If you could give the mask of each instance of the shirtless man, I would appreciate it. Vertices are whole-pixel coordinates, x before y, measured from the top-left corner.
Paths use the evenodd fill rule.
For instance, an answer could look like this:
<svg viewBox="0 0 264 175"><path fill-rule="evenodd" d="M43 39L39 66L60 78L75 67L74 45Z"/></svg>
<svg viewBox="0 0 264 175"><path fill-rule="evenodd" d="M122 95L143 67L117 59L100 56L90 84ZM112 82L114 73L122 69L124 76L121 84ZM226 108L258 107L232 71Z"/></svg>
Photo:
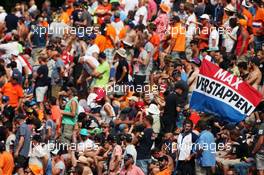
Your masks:
<svg viewBox="0 0 264 175"><path fill-rule="evenodd" d="M260 65L260 62L258 58L256 57L255 57L250 60L249 65L250 72L246 81L253 87L258 90L261 81L262 75L260 70L258 66Z"/></svg>

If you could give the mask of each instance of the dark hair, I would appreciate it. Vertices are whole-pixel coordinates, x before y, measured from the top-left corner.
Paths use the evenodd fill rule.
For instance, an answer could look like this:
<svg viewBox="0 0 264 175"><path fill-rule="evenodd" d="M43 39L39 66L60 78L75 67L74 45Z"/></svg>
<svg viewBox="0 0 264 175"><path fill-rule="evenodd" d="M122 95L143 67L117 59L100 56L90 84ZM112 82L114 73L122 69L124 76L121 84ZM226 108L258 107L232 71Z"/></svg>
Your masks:
<svg viewBox="0 0 264 175"><path fill-rule="evenodd" d="M52 96L49 101L51 105L56 105L57 98L53 96Z"/></svg>
<svg viewBox="0 0 264 175"><path fill-rule="evenodd" d="M207 122L203 120L199 120L197 126L199 129L204 130L208 129Z"/></svg>
<svg viewBox="0 0 264 175"><path fill-rule="evenodd" d="M187 125L185 124L190 124L192 128L193 126L193 122L191 120L187 119L183 122L183 126Z"/></svg>
<svg viewBox="0 0 264 175"><path fill-rule="evenodd" d="M247 63L245 62L240 62L239 64L238 62L238 66L237 64L238 68L243 68L241 69L247 70Z"/></svg>
<svg viewBox="0 0 264 175"><path fill-rule="evenodd" d="M230 27L233 28L237 26L237 18L230 18L229 23Z"/></svg>
<svg viewBox="0 0 264 175"><path fill-rule="evenodd" d="M146 119L152 126L153 122L153 117L149 115L148 116L147 114Z"/></svg>
<svg viewBox="0 0 264 175"><path fill-rule="evenodd" d="M104 52L100 52L99 55L100 58L105 59L106 59L106 56Z"/></svg>

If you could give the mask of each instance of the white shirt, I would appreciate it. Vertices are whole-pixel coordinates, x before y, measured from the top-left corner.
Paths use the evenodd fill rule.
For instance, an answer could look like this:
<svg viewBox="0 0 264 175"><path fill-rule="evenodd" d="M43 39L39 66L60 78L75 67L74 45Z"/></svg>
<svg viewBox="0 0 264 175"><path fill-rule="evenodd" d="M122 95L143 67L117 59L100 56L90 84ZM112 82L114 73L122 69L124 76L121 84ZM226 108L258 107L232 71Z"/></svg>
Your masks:
<svg viewBox="0 0 264 175"><path fill-rule="evenodd" d="M191 14L187 19L186 24L188 27L186 33L186 37L192 39L196 31L196 26L195 22L197 21L196 18L195 13Z"/></svg>
<svg viewBox="0 0 264 175"><path fill-rule="evenodd" d="M215 48L213 49L218 49L219 39L219 34L217 30L215 29L210 33L209 40L209 49ZM216 40L215 46L213 46L213 39Z"/></svg>
<svg viewBox="0 0 264 175"><path fill-rule="evenodd" d="M100 52L100 51L99 47L95 44L91 45L93 46L88 47L85 53L85 56L94 56L91 54L95 53L99 54Z"/></svg>
<svg viewBox="0 0 264 175"><path fill-rule="evenodd" d="M5 13L0 13L0 23L4 23L5 21L5 19L7 15L7 13L3 12Z"/></svg>
<svg viewBox="0 0 264 175"><path fill-rule="evenodd" d="M137 159L137 152L135 146L132 144L128 144L130 145L127 145L124 152L124 156L128 154L132 155L132 156L134 160L134 165Z"/></svg>
<svg viewBox="0 0 264 175"><path fill-rule="evenodd" d="M139 2L137 1L139 0L124 0L125 7L124 10L126 14L127 15L129 11L134 11L136 7L137 7Z"/></svg>
<svg viewBox="0 0 264 175"><path fill-rule="evenodd" d="M11 136L10 134L6 140L6 145L5 143L6 147L6 151L10 152L10 146L13 140L14 141L15 141L16 137L15 134L11 134ZM13 143L14 143L15 142L13 142Z"/></svg>
<svg viewBox="0 0 264 175"><path fill-rule="evenodd" d="M92 140L88 139L86 141L82 142L81 141L78 145L78 150L82 152L83 152L88 149L92 149L96 148L96 146L94 142Z"/></svg>
<svg viewBox="0 0 264 175"><path fill-rule="evenodd" d="M232 39L226 34L223 36L225 36L224 43L224 47L226 48L226 52L231 52L232 49L234 45L235 41ZM237 32L239 28L237 25L235 28L231 29L230 35L235 38L237 38Z"/></svg>
<svg viewBox="0 0 264 175"><path fill-rule="evenodd" d="M98 61L95 57L91 56L84 56L84 62L88 62L88 61L93 63L91 64L93 64L97 67L98 67L100 63Z"/></svg>
<svg viewBox="0 0 264 175"><path fill-rule="evenodd" d="M118 34L118 37L120 32L124 26L123 22L121 21L117 22L111 22L111 25L115 28L117 36Z"/></svg>
<svg viewBox="0 0 264 175"><path fill-rule="evenodd" d="M137 25L139 23L140 17L141 16L143 16L143 21L142 22L146 27L147 23L147 18L148 12L146 7L145 6L141 6L143 7L140 7L137 11L135 15L135 18L134 18Z"/></svg>
<svg viewBox="0 0 264 175"><path fill-rule="evenodd" d="M41 144L38 145L34 147L34 148L30 150L29 155L30 159L29 157L29 165L32 164L42 168L43 166L42 162L42 158L47 155L45 150L41 145Z"/></svg>
<svg viewBox="0 0 264 175"><path fill-rule="evenodd" d="M15 41L11 42L9 42L4 44L0 44L0 49L2 49L6 51L6 55L11 56L11 55L14 51L15 50L19 50L19 43Z"/></svg>
<svg viewBox="0 0 264 175"><path fill-rule="evenodd" d="M35 4L31 6L28 10L29 13L35 13L33 12L37 11L37 6Z"/></svg>
<svg viewBox="0 0 264 175"><path fill-rule="evenodd" d="M23 70L23 67L26 67L27 65L23 58L20 56L19 55L15 61L17 64L17 68L22 74ZM28 67L28 73L29 75L33 73L32 72Z"/></svg>
<svg viewBox="0 0 264 175"><path fill-rule="evenodd" d="M62 22L52 22L49 27L48 30L48 34L52 36L53 37L58 37L62 38L67 28L68 28L70 27L66 24Z"/></svg>
<svg viewBox="0 0 264 175"><path fill-rule="evenodd" d="M181 133L178 138L177 143L177 147L179 154L179 158L177 159L181 161L184 160L189 157L192 149L192 134L190 133L183 138L183 134Z"/></svg>

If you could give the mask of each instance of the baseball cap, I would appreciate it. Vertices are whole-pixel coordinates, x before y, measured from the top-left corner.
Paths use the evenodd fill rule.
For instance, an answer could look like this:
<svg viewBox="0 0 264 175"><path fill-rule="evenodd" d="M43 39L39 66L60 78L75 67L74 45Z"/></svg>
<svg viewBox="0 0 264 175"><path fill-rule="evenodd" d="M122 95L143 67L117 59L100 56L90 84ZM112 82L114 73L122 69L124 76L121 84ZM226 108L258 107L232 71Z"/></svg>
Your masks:
<svg viewBox="0 0 264 175"><path fill-rule="evenodd" d="M18 81L22 80L22 76L21 72L17 69L13 69L12 78Z"/></svg>
<svg viewBox="0 0 264 175"><path fill-rule="evenodd" d="M138 98L136 96L132 96L127 99L133 101L138 102Z"/></svg>
<svg viewBox="0 0 264 175"><path fill-rule="evenodd" d="M133 159L133 156L130 154L126 154L124 157L124 161L126 161L130 159L134 160Z"/></svg>
<svg viewBox="0 0 264 175"><path fill-rule="evenodd" d="M17 57L19 55L19 51L17 50L15 50L10 54Z"/></svg>
<svg viewBox="0 0 264 175"><path fill-rule="evenodd" d="M97 94L97 98L96 96L95 101L97 101L97 102L102 100L106 95L106 93L104 89L100 88L96 89L95 93Z"/></svg>
<svg viewBox="0 0 264 175"><path fill-rule="evenodd" d="M204 14L199 17L202 19L210 20L210 18L208 14Z"/></svg>
<svg viewBox="0 0 264 175"><path fill-rule="evenodd" d="M83 128L80 130L80 135L84 136L88 136L89 134L87 129Z"/></svg>

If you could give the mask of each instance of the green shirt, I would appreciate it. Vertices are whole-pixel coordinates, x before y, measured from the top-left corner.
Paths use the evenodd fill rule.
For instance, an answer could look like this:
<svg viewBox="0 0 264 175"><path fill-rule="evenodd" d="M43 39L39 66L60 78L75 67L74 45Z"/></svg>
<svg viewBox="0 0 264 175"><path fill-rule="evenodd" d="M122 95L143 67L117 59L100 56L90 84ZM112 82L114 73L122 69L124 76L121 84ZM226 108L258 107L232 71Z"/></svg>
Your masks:
<svg viewBox="0 0 264 175"><path fill-rule="evenodd" d="M115 3L113 2L118 2L119 4L119 0L110 0L110 4Z"/></svg>
<svg viewBox="0 0 264 175"><path fill-rule="evenodd" d="M65 106L64 112L71 112L72 108L71 110L71 102L74 101L75 101L77 105L76 108L77 106L75 117L67 116L68 115L63 115L62 120L62 124L73 125L77 124L76 123L76 121L78 114L78 97L74 97L68 101Z"/></svg>
<svg viewBox="0 0 264 175"><path fill-rule="evenodd" d="M107 85L109 81L110 75L110 66L108 62L106 60L105 62L99 65L96 69L97 72L102 73L101 77L100 78L96 78L94 82L93 87L98 87L105 88Z"/></svg>

